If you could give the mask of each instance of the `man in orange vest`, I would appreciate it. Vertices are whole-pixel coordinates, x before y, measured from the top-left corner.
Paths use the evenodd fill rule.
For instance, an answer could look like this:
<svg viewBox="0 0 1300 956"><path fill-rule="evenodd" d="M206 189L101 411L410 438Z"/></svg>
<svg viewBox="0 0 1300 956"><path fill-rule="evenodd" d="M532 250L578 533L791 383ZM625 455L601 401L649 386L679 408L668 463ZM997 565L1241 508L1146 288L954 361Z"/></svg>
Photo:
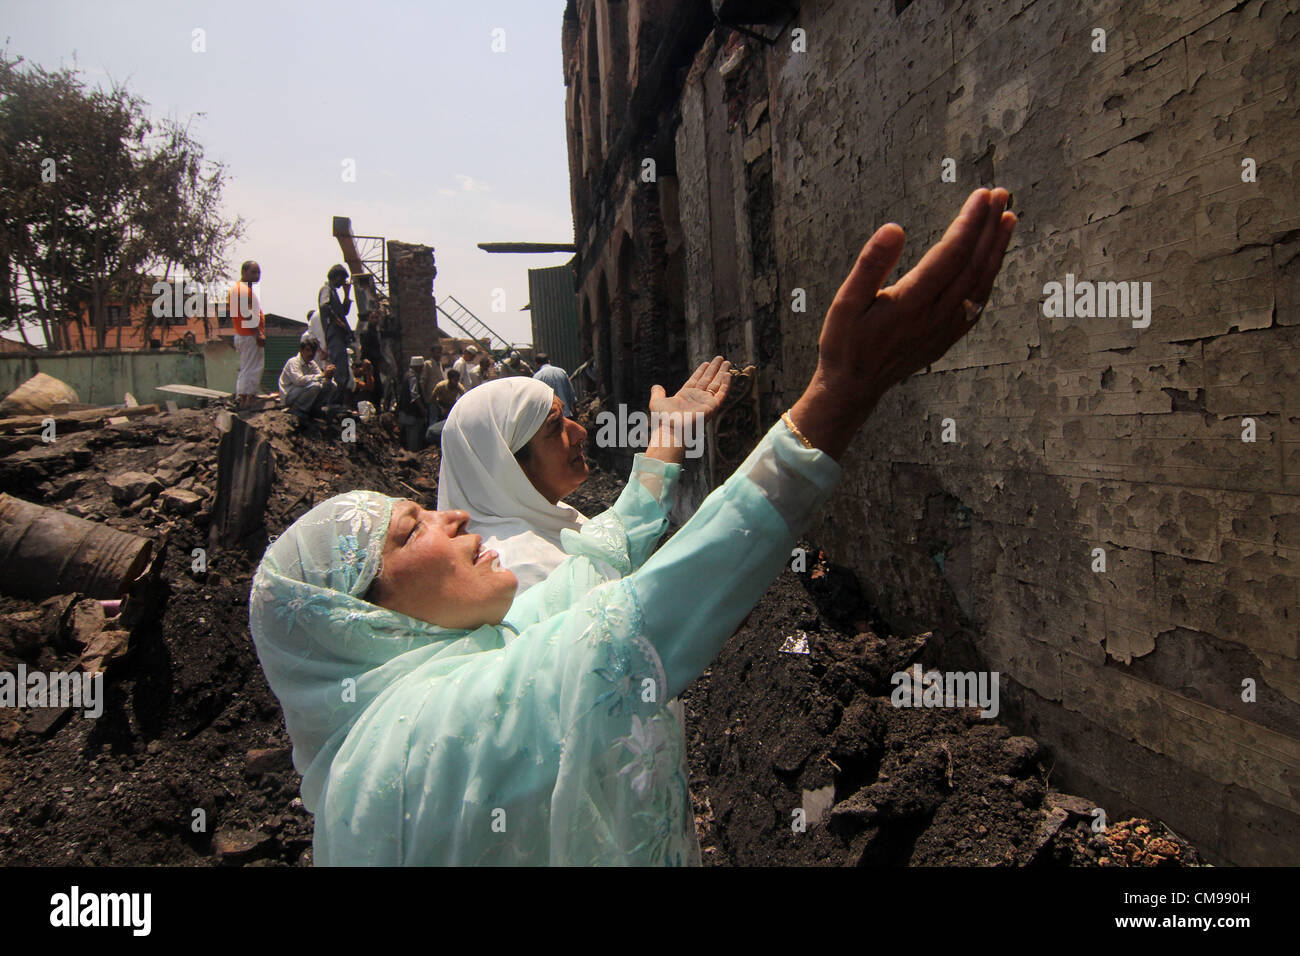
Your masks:
<svg viewBox="0 0 1300 956"><path fill-rule="evenodd" d="M237 404L241 409L255 403L265 363L265 319L252 285L260 280L260 265L251 259L241 265L241 279L228 292L228 307L235 333L234 344L240 358L240 366L236 382Z"/></svg>

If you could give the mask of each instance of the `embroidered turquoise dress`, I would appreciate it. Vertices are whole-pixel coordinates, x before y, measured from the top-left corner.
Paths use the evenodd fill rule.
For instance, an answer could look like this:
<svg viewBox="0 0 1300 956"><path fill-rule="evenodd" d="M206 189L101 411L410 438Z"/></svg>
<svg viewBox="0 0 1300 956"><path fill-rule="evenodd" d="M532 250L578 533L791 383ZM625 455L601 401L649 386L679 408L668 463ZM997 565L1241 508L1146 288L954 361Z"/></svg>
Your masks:
<svg viewBox="0 0 1300 956"><path fill-rule="evenodd" d="M664 529L679 468L640 457L616 506L562 537L568 558L545 580L516 599L503 623L469 631L440 628L362 601L376 570L394 500L368 491L340 495L312 509L273 544L256 572L250 602L250 627L268 680L284 709L305 805L315 816L314 859L320 865L690 865L700 862L691 805L683 770L683 732L668 703L704 670L785 565L795 539L838 480L840 468L831 458L800 443L778 422L734 475L710 495L677 535L646 560Z"/></svg>

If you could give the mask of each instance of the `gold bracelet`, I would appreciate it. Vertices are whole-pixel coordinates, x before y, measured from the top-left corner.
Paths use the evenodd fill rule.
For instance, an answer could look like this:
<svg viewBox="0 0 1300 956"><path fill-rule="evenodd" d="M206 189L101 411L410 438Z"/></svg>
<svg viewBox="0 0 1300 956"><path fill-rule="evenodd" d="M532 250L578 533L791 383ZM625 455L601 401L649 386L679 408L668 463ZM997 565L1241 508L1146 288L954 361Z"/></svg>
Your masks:
<svg viewBox="0 0 1300 956"><path fill-rule="evenodd" d="M806 448L815 450L814 446L795 425L787 411L782 414L782 420L792 432L801 442Z"/></svg>

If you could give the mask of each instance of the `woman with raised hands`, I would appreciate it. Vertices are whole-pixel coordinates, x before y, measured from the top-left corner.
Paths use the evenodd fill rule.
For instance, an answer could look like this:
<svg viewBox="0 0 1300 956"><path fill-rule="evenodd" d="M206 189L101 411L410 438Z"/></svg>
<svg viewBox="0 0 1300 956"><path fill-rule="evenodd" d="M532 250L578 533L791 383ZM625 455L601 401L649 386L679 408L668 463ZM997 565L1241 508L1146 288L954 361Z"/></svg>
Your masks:
<svg viewBox="0 0 1300 956"><path fill-rule="evenodd" d="M439 510L463 510L469 514L467 532L483 536L485 546L497 551L502 565L516 575L520 594L546 578L567 556L561 542L564 530L579 531L588 518L562 500L587 480L588 468L583 451L587 430L563 414L563 405L550 386L533 378L511 377L485 383L464 396L452 410L442 432L438 498ZM670 397L660 385L652 389L649 406L655 425L645 452L635 455L629 485L639 493L620 504L632 540L633 566L638 568L665 530L682 470L687 424L699 429L714 416L728 394L731 365L720 356L701 365L677 394Z"/></svg>
<svg viewBox="0 0 1300 956"><path fill-rule="evenodd" d="M873 234L829 308L821 331L818 367L803 394L734 473L668 543L635 570L627 526L617 507L559 535L567 558L541 584L516 597L516 579L466 526L466 512L424 510L411 502L364 491L340 495L314 508L274 542L257 570L250 602L251 630L271 687L284 707L305 805L315 816L315 861L319 864L697 864L692 808L681 769L682 731L665 704L702 673L782 568L794 542L840 478L838 458L887 388L940 357L979 320L1015 224L1004 190L976 190L940 241L897 284L880 288L900 256L904 233L892 223ZM638 495L646 483L637 478L622 495Z"/></svg>

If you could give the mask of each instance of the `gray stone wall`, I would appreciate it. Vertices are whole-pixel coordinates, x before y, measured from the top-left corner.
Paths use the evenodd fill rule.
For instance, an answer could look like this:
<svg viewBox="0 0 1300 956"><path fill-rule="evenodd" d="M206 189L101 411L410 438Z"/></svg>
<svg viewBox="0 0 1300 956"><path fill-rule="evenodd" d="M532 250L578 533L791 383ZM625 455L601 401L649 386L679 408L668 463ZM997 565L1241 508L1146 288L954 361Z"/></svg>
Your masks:
<svg viewBox="0 0 1300 956"><path fill-rule="evenodd" d="M851 565L897 628L935 629L945 662L1002 672L1004 716L1052 747L1054 783L1097 798L1112 817L1138 811L1158 816L1221 863L1300 863L1300 99L1300 6L1298 2L926 2L822 0L801 5L807 52L793 52L789 31L772 49L716 32L698 52L675 113L688 349L693 361L723 345L734 362L760 364L758 398L765 425L796 396L814 367L819 320L865 239L890 219L908 230L903 270L937 237L972 187L1008 186L1022 223L980 326L939 363L890 393L848 456L842 485L814 533L837 561ZM1153 309L1145 329L1124 316L1070 318L1045 315L1045 284L1076 280L1150 282ZM791 311L795 289L807 294L807 312ZM954 160L955 182L941 181L944 158ZM1244 160L1253 160L1257 181L1243 181ZM943 442L943 419L951 419L956 441ZM1243 700L1243 681L1254 681L1255 700ZM1092 570L1100 547L1106 571Z"/></svg>

